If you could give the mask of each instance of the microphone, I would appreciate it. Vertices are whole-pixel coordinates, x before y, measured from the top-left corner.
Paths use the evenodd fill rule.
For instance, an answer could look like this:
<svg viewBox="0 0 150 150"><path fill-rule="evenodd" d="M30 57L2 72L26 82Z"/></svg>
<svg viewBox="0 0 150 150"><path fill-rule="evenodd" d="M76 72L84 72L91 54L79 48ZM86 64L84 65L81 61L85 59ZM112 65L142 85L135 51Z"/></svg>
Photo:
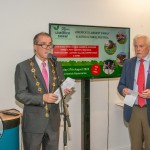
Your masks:
<svg viewBox="0 0 150 150"><path fill-rule="evenodd" d="M53 62L57 61L57 57L55 56L49 52L47 52L47 58L50 58Z"/></svg>

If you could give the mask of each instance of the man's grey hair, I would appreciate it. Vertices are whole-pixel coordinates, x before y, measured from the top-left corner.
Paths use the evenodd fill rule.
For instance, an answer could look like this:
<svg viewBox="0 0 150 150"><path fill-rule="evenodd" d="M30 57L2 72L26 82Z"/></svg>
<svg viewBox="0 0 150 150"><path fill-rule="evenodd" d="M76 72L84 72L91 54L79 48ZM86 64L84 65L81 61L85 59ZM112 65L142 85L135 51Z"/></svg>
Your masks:
<svg viewBox="0 0 150 150"><path fill-rule="evenodd" d="M45 32L41 32L37 34L36 34L33 39L33 43L35 46L38 42L39 35L40 36L46 36L50 37L51 36L47 33Z"/></svg>
<svg viewBox="0 0 150 150"><path fill-rule="evenodd" d="M141 34L139 34L135 36L133 40L133 44L135 45L136 40L139 38L145 38L147 42L146 42L149 47L150 45L150 39L147 35Z"/></svg>

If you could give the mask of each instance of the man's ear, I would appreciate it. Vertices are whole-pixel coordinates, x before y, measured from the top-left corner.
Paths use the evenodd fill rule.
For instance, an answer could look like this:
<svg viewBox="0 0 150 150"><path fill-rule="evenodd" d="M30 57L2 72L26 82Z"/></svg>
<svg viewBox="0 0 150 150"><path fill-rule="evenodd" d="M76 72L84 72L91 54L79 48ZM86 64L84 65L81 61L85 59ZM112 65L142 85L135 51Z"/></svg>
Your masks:
<svg viewBox="0 0 150 150"><path fill-rule="evenodd" d="M35 53L36 51L36 45L33 45L33 49Z"/></svg>

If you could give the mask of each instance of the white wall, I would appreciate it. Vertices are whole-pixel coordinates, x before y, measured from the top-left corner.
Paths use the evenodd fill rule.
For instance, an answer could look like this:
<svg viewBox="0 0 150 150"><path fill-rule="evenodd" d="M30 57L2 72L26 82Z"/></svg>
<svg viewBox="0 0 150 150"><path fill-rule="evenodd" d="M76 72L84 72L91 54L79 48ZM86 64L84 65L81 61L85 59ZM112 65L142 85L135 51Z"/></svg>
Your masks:
<svg viewBox="0 0 150 150"><path fill-rule="evenodd" d="M16 0L10 1L6 0L4 1L0 0L0 50L1 58L0 69L1 67L0 80L1 87L0 90L0 103L1 101L0 109L15 108L22 110L15 102L14 93L15 93L14 86L14 74L16 63L33 56L32 40L34 35L39 32L44 31L48 32L48 24L51 23L79 24L86 25L121 27L130 27L131 31L131 43L133 37L138 33L143 33L150 34L149 28L150 24L149 18L150 10L149 8L150 4L149 0L127 0L123 1L119 0L23 0ZM119 77L116 79L103 79L91 80L91 150L106 150L107 146L111 150L129 150L129 140L127 128L123 125L122 108L115 105L115 102L121 100L121 98L118 94L116 89ZM76 86L76 91L72 97L72 99L69 103L70 118L71 120L72 126L69 133L71 140L67 142L69 149L74 150L81 149L81 109L81 85L79 80ZM131 44L131 56L135 55L132 49L132 42ZM60 145L60 150L63 148L61 136Z"/></svg>

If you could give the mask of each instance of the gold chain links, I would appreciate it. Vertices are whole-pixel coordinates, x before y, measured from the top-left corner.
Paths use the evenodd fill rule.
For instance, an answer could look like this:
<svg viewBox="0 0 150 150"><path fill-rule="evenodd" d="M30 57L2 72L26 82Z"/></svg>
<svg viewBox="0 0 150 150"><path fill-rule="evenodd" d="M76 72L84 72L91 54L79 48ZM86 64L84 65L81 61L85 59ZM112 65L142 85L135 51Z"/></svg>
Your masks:
<svg viewBox="0 0 150 150"><path fill-rule="evenodd" d="M38 80L36 73L36 69L34 68L34 64L32 60L30 59L29 58L30 61L31 71L33 74L33 78L34 78L36 83L35 83L37 87L38 92L41 93L42 93L42 88L40 86L40 82ZM56 78L56 74L55 73L54 66L50 60L50 63L52 67L52 73L53 77L52 86L52 92L53 94L56 84L55 85ZM48 105L49 104L45 103L45 109L46 113L45 111L45 117L49 117L49 112Z"/></svg>

